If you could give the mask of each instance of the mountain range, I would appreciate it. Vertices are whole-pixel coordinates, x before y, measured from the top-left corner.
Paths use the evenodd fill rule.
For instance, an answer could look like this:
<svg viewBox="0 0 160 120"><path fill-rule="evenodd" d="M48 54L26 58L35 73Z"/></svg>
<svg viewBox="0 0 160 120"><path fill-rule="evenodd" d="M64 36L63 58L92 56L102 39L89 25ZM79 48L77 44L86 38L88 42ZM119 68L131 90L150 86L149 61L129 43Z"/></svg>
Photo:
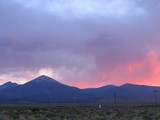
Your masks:
<svg viewBox="0 0 160 120"><path fill-rule="evenodd" d="M154 95L155 95L153 91L156 90L160 91L160 87L147 86L143 85L125 84L121 86L109 85L97 88L80 89L75 87L69 86L61 83L49 77L43 75L30 81L24 84L20 85L16 83L8 82L0 86L0 103L16 103L14 104L21 103L49 103L47 102L54 103L79 103L100 102L109 103L113 102L113 94L116 93L117 97L117 102L154 102Z"/></svg>

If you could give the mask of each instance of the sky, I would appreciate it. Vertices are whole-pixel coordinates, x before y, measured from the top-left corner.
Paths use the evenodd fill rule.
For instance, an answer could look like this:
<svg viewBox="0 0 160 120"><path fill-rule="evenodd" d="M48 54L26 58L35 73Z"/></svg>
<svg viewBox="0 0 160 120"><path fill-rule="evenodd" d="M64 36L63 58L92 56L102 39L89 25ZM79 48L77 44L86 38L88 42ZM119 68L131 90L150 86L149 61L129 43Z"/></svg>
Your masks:
<svg viewBox="0 0 160 120"><path fill-rule="evenodd" d="M156 86L160 86L160 12L160 0L28 0L0 0L0 84L10 81L22 84L35 78L41 75L47 75L65 84L81 88L93 88L111 84L120 85L127 83Z"/></svg>

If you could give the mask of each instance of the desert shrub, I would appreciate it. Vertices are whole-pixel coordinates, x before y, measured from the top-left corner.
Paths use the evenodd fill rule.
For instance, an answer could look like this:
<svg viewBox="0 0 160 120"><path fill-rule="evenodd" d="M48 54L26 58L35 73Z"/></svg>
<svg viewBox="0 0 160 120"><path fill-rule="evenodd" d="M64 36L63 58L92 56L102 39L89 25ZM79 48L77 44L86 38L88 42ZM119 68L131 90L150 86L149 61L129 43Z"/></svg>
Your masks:
<svg viewBox="0 0 160 120"><path fill-rule="evenodd" d="M15 114L9 117L13 119L16 120L14 119L19 119L19 115L17 114Z"/></svg>
<svg viewBox="0 0 160 120"><path fill-rule="evenodd" d="M67 115L66 114L65 118L69 119L73 117L71 115Z"/></svg>
<svg viewBox="0 0 160 120"><path fill-rule="evenodd" d="M36 112L40 110L39 108L32 108L31 110L32 112Z"/></svg>
<svg viewBox="0 0 160 120"><path fill-rule="evenodd" d="M64 115L62 113L60 116L61 119L64 119Z"/></svg>
<svg viewBox="0 0 160 120"><path fill-rule="evenodd" d="M43 118L36 118L33 120L46 120Z"/></svg>
<svg viewBox="0 0 160 120"><path fill-rule="evenodd" d="M51 117L55 117L57 115L54 113L50 113L52 112L48 113L44 116L51 118Z"/></svg>
<svg viewBox="0 0 160 120"><path fill-rule="evenodd" d="M74 114L81 114L81 111L80 110L76 110L75 109Z"/></svg>
<svg viewBox="0 0 160 120"><path fill-rule="evenodd" d="M155 117L155 120L160 120L160 115L159 115Z"/></svg>
<svg viewBox="0 0 160 120"><path fill-rule="evenodd" d="M43 108L40 110L45 111L49 110L47 109L49 108Z"/></svg>
<svg viewBox="0 0 160 120"><path fill-rule="evenodd" d="M41 117L38 113L37 115L36 113L35 118L40 118Z"/></svg>
<svg viewBox="0 0 160 120"><path fill-rule="evenodd" d="M131 115L128 117L133 118L137 115L133 114L129 114Z"/></svg>
<svg viewBox="0 0 160 120"><path fill-rule="evenodd" d="M116 117L118 118L122 118L125 114L122 112L117 112Z"/></svg>
<svg viewBox="0 0 160 120"><path fill-rule="evenodd" d="M148 113L150 111L144 111L140 112L140 115L143 115Z"/></svg>
<svg viewBox="0 0 160 120"><path fill-rule="evenodd" d="M105 112L106 115L110 115L112 113L108 111Z"/></svg>
<svg viewBox="0 0 160 120"><path fill-rule="evenodd" d="M105 115L104 112L100 111L96 113L100 116L104 116Z"/></svg>
<svg viewBox="0 0 160 120"><path fill-rule="evenodd" d="M95 120L106 120L106 118L98 118Z"/></svg>
<svg viewBox="0 0 160 120"><path fill-rule="evenodd" d="M143 118L145 120L152 120L152 117L148 115L144 115Z"/></svg>

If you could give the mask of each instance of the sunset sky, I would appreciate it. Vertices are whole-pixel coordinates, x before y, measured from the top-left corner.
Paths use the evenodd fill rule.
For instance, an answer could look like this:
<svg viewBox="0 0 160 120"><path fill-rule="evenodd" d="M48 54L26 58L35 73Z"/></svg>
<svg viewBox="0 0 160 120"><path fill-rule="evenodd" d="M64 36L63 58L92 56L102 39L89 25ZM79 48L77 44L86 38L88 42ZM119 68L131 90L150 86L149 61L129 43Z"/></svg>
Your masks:
<svg viewBox="0 0 160 120"><path fill-rule="evenodd" d="M62 83L80 88L97 87L110 84L121 85L127 83L140 84L156 86L160 86L160 0L0 0L0 85L8 81L16 82L21 84L31 80L41 75L46 75L51 77Z"/></svg>

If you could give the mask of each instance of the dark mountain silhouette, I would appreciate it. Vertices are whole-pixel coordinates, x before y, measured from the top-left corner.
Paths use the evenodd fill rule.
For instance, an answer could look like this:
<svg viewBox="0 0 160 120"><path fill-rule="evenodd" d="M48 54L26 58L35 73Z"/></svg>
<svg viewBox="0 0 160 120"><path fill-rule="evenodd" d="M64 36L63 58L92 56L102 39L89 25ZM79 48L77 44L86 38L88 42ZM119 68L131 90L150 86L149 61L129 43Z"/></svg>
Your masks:
<svg viewBox="0 0 160 120"><path fill-rule="evenodd" d="M118 87L114 85L107 85L99 88L91 88L83 89L84 92L88 94L92 95L99 98L100 97L104 96L105 95L107 91L111 91L115 89L116 88Z"/></svg>
<svg viewBox="0 0 160 120"><path fill-rule="evenodd" d="M43 75L22 85L19 85L15 83L8 82L0 86L0 103L45 103L49 102L54 103L59 103L88 102L109 102L107 103L113 102L113 94L116 93L118 102L154 102L154 92L152 91L156 90L160 91L160 87L148 86L143 85L125 84L121 86L109 85L98 88L79 89L79 88L69 86L61 83L49 77Z"/></svg>
<svg viewBox="0 0 160 120"><path fill-rule="evenodd" d="M98 88L92 89L85 89L83 90L84 92L95 96L96 97L98 97L98 101L103 102L112 102L113 100L113 94L115 93L117 94L117 98L119 102L153 102L154 100L154 92L152 91L156 90L160 91L160 87L147 86L143 85L139 85L129 84L128 83L123 85L118 87L119 86L106 86Z"/></svg>
<svg viewBox="0 0 160 120"><path fill-rule="evenodd" d="M0 86L0 91L5 90L7 90L14 87L18 86L18 84L17 83L13 83L9 81L10 82L7 82Z"/></svg>
<svg viewBox="0 0 160 120"><path fill-rule="evenodd" d="M5 102L14 103L26 103L31 102L35 103L35 102L39 103L52 102L86 102L90 101L90 102L94 100L91 96L85 93L81 90L77 88L65 85L49 77L43 75L31 81L8 90L4 91L0 93L0 102L5 103Z"/></svg>

